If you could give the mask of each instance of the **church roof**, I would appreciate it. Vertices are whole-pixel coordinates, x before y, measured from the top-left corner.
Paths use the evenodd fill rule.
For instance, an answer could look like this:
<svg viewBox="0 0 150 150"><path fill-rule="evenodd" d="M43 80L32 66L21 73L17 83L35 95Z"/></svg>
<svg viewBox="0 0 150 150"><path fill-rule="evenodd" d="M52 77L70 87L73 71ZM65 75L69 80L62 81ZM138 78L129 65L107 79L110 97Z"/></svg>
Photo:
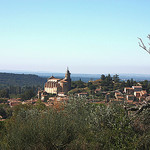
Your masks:
<svg viewBox="0 0 150 150"><path fill-rule="evenodd" d="M57 82L63 79L56 78L53 76L50 77L50 79L49 77L47 82L49 82L53 81L51 82L56 81L54 82L58 81Z"/></svg>
<svg viewBox="0 0 150 150"><path fill-rule="evenodd" d="M50 79L60 80L62 79L56 78L53 76L52 76L47 79Z"/></svg>
<svg viewBox="0 0 150 150"><path fill-rule="evenodd" d="M54 78L56 77L52 76L47 79L56 79Z"/></svg>

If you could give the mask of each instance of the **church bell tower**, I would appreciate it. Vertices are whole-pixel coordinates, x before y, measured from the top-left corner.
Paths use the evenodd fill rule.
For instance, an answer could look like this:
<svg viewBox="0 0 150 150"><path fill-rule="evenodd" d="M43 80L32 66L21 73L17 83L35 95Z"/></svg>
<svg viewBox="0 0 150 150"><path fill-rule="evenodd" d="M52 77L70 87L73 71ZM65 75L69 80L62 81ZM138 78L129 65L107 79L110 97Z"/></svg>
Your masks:
<svg viewBox="0 0 150 150"><path fill-rule="evenodd" d="M71 77L70 76L71 74L68 67L67 66L67 71L65 75L65 81L68 81L68 91L71 90Z"/></svg>

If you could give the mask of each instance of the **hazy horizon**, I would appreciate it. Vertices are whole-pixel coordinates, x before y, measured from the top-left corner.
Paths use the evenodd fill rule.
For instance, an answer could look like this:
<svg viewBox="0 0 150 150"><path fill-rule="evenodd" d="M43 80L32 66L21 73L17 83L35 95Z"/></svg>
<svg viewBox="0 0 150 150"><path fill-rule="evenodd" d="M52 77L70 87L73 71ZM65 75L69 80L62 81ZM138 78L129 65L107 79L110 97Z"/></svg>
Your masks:
<svg viewBox="0 0 150 150"><path fill-rule="evenodd" d="M61 74L65 75L66 71L66 70L62 72L54 72L40 71L34 71L30 70L32 71L26 70L0 70L0 73L7 73L22 74ZM76 75L99 75L103 74L108 75L108 74L115 75L115 74L122 75L150 75L150 73L114 73L116 72L112 73L108 72L102 73L103 72L97 73L77 73L71 72L71 74Z"/></svg>
<svg viewBox="0 0 150 150"><path fill-rule="evenodd" d="M150 24L149 13L150 15L150 1L144 0L128 0L124 1L108 0L103 1L93 0L57 0L53 1L49 0L21 0L0 1L0 16L1 20L0 25L0 39L1 43L0 47L1 53L0 66L0 70L25 71L25 70L35 72L52 72L65 73L67 65L72 73L91 74L123 73L140 74L150 74L149 63L150 65L150 55L139 47L137 37L141 37L146 44L149 41L145 38L150 32L149 28Z"/></svg>

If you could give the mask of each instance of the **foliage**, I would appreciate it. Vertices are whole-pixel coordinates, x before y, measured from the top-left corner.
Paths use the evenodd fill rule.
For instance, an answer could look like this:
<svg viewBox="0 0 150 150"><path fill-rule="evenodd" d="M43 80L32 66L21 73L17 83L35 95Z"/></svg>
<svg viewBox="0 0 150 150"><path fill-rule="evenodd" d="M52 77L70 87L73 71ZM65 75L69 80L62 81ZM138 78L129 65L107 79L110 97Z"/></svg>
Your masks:
<svg viewBox="0 0 150 150"><path fill-rule="evenodd" d="M149 94L150 92L150 82L146 80L140 82L144 91L145 89Z"/></svg>
<svg viewBox="0 0 150 150"><path fill-rule="evenodd" d="M113 81L111 76L110 75L109 73L108 76L104 76L104 75L101 76L102 82L101 81L102 90L104 91L108 91L113 90Z"/></svg>
<svg viewBox="0 0 150 150"><path fill-rule="evenodd" d="M3 104L7 103L8 99L6 98L0 98L0 103L5 103Z"/></svg>
<svg viewBox="0 0 150 150"><path fill-rule="evenodd" d="M13 85L22 87L25 86L36 86L38 85L43 86L46 81L46 78L38 77L37 75L25 74L21 74L5 73L0 73L0 85L3 86L7 87L10 86L15 86Z"/></svg>
<svg viewBox="0 0 150 150"><path fill-rule="evenodd" d="M12 116L12 111L8 104L0 104L0 117L1 115L3 119L8 118Z"/></svg>
<svg viewBox="0 0 150 150"><path fill-rule="evenodd" d="M9 98L9 90L7 89L2 89L4 90L0 90L0 98Z"/></svg>
<svg viewBox="0 0 150 150"><path fill-rule="evenodd" d="M22 94L20 98L23 100L28 100L34 97L35 95L36 97L36 93L31 89L32 90L27 90L26 92Z"/></svg>
<svg viewBox="0 0 150 150"><path fill-rule="evenodd" d="M72 89L77 88L82 88L86 87L84 82L80 80L76 81L72 81L71 83L71 87Z"/></svg>
<svg viewBox="0 0 150 150"><path fill-rule="evenodd" d="M95 90L96 89L96 85L92 84L92 82L88 82L88 84L87 85L90 90Z"/></svg>
<svg viewBox="0 0 150 150"><path fill-rule="evenodd" d="M116 73L113 77L113 81L115 82L119 82L120 81L118 73L117 75Z"/></svg>
<svg viewBox="0 0 150 150"><path fill-rule="evenodd" d="M25 87L10 86L10 87L0 90L0 96L1 100L0 98L0 103L2 102L2 98L4 102L4 98L18 98L18 97L23 99L24 100L30 99L35 96L38 90L38 87L34 86L33 87L23 86Z"/></svg>
<svg viewBox="0 0 150 150"><path fill-rule="evenodd" d="M2 107L0 107L0 116L2 116L2 118L6 118L7 114L6 116L6 112L4 108Z"/></svg>
<svg viewBox="0 0 150 150"><path fill-rule="evenodd" d="M114 104L108 106L104 105L96 105L89 103L85 98L81 98L71 97L70 99L63 109L55 110L51 108L42 108L33 106L21 105L14 109L15 114L10 119L5 122L5 134L1 135L0 141L1 145L1 149L18 150L38 150L36 149L55 150L75 150L79 149L83 150L114 149L125 149L130 150L143 148L148 149L150 145L149 144L149 140L150 132L145 132L148 130L139 133L135 128L135 124L131 120L124 110L121 105L112 105ZM1 129L4 129L3 124Z"/></svg>

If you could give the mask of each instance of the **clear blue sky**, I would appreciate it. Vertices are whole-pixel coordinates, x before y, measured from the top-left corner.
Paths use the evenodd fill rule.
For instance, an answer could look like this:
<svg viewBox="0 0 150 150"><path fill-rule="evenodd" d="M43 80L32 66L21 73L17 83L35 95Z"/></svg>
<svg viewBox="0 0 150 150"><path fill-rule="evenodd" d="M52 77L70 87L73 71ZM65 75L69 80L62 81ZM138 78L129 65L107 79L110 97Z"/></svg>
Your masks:
<svg viewBox="0 0 150 150"><path fill-rule="evenodd" d="M147 43L148 41L146 37L150 32L150 0L0 0L0 66L0 70L18 70L33 71L56 72L65 72L68 65L72 73L150 73L150 55L143 50L138 45L138 41L137 37L141 37Z"/></svg>

